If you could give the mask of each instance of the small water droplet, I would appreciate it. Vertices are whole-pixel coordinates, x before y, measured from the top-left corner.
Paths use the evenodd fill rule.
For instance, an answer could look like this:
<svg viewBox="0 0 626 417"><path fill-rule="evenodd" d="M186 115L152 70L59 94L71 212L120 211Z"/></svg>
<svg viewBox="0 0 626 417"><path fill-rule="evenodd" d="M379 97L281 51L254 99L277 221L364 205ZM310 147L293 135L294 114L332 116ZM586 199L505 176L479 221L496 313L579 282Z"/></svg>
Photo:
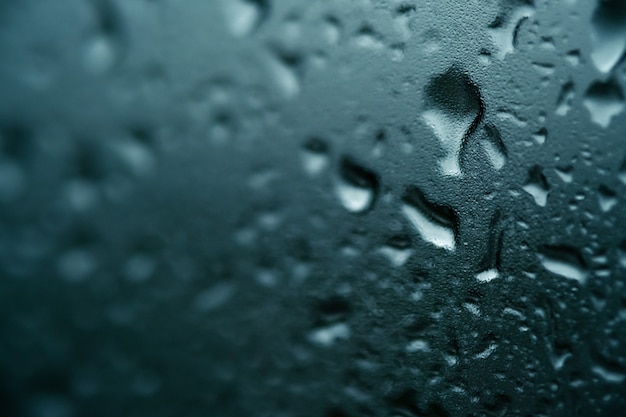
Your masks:
<svg viewBox="0 0 626 417"><path fill-rule="evenodd" d="M150 257L144 254L136 254L127 261L124 267L124 276L130 281L136 283L143 283L150 279L156 268L156 261Z"/></svg>
<svg viewBox="0 0 626 417"><path fill-rule="evenodd" d="M354 37L354 44L361 48L367 49L380 50L384 48L385 44L382 35L375 31L374 28L368 25L364 25L357 32Z"/></svg>
<svg viewBox="0 0 626 417"><path fill-rule="evenodd" d="M565 55L565 59L570 65L574 66L578 66L580 63L581 58L580 57L580 51L578 50L573 50L569 52Z"/></svg>
<svg viewBox="0 0 626 417"><path fill-rule="evenodd" d="M428 342L424 340L419 339L411 341L406 347L405 350L408 353L422 352L426 353L430 352L430 347Z"/></svg>
<svg viewBox="0 0 626 417"><path fill-rule="evenodd" d="M543 169L539 166L536 165L529 170L527 181L522 189L532 196L536 204L542 207L546 206L547 202L547 198L550 190L548 183L543 173Z"/></svg>
<svg viewBox="0 0 626 417"><path fill-rule="evenodd" d="M96 259L90 251L78 248L70 250L61 255L57 262L57 269L60 276L68 282L76 283L84 281L90 277L96 271Z"/></svg>
<svg viewBox="0 0 626 417"><path fill-rule="evenodd" d="M538 144L540 144L540 145L545 143L548 135L547 129L542 127L536 132L532 135L533 140Z"/></svg>
<svg viewBox="0 0 626 417"><path fill-rule="evenodd" d="M329 166L329 147L325 140L317 138L312 138L307 140L302 149L301 158L303 169L310 176L317 176Z"/></svg>
<svg viewBox="0 0 626 417"><path fill-rule="evenodd" d="M568 114L572 107L575 96L575 87L573 82L569 81L570 82L565 83L562 88L557 99L556 109L555 113L560 116L564 116Z"/></svg>
<svg viewBox="0 0 626 417"><path fill-rule="evenodd" d="M235 289L233 285L228 283L220 283L200 292L195 298L193 305L196 311L204 313L218 309L224 305L232 298Z"/></svg>
<svg viewBox="0 0 626 417"><path fill-rule="evenodd" d="M341 22L337 18L333 16L327 16L324 20L324 35L328 43L334 45L338 44L341 40L343 29Z"/></svg>
<svg viewBox="0 0 626 417"><path fill-rule="evenodd" d="M404 265L411 256L413 252L408 246L408 240L406 244L398 245L392 242L382 247L377 251L382 255L389 261L392 266L396 267L400 267Z"/></svg>
<svg viewBox="0 0 626 417"><path fill-rule="evenodd" d="M480 282L485 283L490 282L499 277L499 272L497 269L493 268L481 272L476 274L475 279Z"/></svg>
<svg viewBox="0 0 626 417"><path fill-rule="evenodd" d="M568 165L568 166L557 167L556 166L555 171L561 180L566 183L570 183L572 182L574 178L574 173L573 175L574 170L573 167Z"/></svg>
<svg viewBox="0 0 626 417"><path fill-rule="evenodd" d="M280 93L287 99L293 98L299 94L302 88L302 59L300 55L295 54L283 51L274 48L269 54L268 65Z"/></svg>
<svg viewBox="0 0 626 417"><path fill-rule="evenodd" d="M494 169L499 170L505 165L507 158L507 152L499 131L494 125L485 125L484 132L485 130L485 135L481 141L481 144L485 153L488 158L489 162Z"/></svg>
<svg viewBox="0 0 626 417"><path fill-rule="evenodd" d="M340 340L345 340L349 339L351 332L350 327L345 323L335 323L330 325L313 330L309 333L308 338L312 343L325 347L330 347Z"/></svg>
<svg viewBox="0 0 626 417"><path fill-rule="evenodd" d="M222 8L229 28L233 36L238 37L243 37L248 36L255 32L265 21L269 17L270 11L270 4L268 0L222 0Z"/></svg>
<svg viewBox="0 0 626 417"><path fill-rule="evenodd" d="M605 185L601 185L598 190L598 199L600 207L603 212L607 212L611 210L617 203L617 194L612 190Z"/></svg>
<svg viewBox="0 0 626 417"><path fill-rule="evenodd" d="M335 183L335 191L340 201L346 210L353 213L364 213L373 207L377 196L379 183L377 175L372 171L364 167L348 157L345 156L341 158L339 170L339 175Z"/></svg>

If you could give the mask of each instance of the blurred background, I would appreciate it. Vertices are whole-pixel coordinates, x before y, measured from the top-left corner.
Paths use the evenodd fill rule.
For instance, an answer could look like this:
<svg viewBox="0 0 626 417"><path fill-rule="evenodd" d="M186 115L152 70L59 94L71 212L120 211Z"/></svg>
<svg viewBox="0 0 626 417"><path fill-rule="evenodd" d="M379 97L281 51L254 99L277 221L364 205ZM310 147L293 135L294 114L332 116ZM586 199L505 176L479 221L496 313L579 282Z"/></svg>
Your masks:
<svg viewBox="0 0 626 417"><path fill-rule="evenodd" d="M333 0L0 0L0 414L7 417L188 416L308 417L623 416L626 403L626 1L620 0Z"/></svg>

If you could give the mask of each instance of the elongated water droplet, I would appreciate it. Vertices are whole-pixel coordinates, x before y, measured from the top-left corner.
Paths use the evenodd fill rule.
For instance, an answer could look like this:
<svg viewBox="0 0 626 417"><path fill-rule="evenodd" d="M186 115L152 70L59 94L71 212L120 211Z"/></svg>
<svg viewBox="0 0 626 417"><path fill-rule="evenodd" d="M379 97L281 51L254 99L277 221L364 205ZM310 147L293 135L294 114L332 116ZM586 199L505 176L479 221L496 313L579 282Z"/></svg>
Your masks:
<svg viewBox="0 0 626 417"><path fill-rule="evenodd" d="M496 127L491 125L486 125L484 129L485 131L485 137L481 140L481 144L485 153L488 158L489 162L494 169L499 170L505 165L507 157L507 151L500 135L500 133Z"/></svg>
<svg viewBox="0 0 626 417"><path fill-rule="evenodd" d="M544 246L541 250L538 256L543 267L550 272L559 276L576 281L584 285L588 275L581 256L577 250L568 246L560 245L562 246Z"/></svg>
<svg viewBox="0 0 626 417"><path fill-rule="evenodd" d="M458 219L456 214L451 208L435 204L427 200L424 194L417 187L409 187L405 193L403 200L402 212L407 219L424 241L452 252L455 248L456 242L456 231L458 227Z"/></svg>
<svg viewBox="0 0 626 417"><path fill-rule="evenodd" d="M592 18L591 33L592 48L591 57L592 61L598 70L604 73L609 73L618 63L626 51L626 3L620 0L600 0Z"/></svg>
<svg viewBox="0 0 626 417"><path fill-rule="evenodd" d="M563 85L557 100L556 114L560 116L565 116L571 109L575 95L575 90L574 83L570 81Z"/></svg>

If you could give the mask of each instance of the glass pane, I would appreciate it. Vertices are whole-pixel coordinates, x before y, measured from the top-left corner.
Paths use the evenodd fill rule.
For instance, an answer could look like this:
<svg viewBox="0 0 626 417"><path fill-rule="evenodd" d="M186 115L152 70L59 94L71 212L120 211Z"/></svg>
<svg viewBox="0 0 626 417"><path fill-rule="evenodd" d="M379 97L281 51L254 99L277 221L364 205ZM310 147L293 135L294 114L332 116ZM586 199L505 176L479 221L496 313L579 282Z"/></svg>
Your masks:
<svg viewBox="0 0 626 417"><path fill-rule="evenodd" d="M383 416L621 416L626 406L626 3L621 0L490 0L486 1L364 0L2 0L0 4L0 393L4 415L23 417L138 416L378 417Z"/></svg>

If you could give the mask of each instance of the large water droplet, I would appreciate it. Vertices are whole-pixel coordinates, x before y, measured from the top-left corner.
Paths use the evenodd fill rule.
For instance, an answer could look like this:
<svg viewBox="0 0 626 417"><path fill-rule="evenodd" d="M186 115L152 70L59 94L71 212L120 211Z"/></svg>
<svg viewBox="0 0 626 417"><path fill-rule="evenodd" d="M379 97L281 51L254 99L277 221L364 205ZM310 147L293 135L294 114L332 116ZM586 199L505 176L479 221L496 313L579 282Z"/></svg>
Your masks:
<svg viewBox="0 0 626 417"><path fill-rule="evenodd" d="M446 154L439 163L443 174L451 176L461 176L460 152L466 138L474 132L483 115L483 104L478 87L472 82L468 75L455 67L451 67L448 71L433 78L426 87L425 94L425 111L422 116L424 120L433 130L439 140Z"/></svg>
<svg viewBox="0 0 626 417"><path fill-rule="evenodd" d="M610 125L612 118L621 113L624 109L624 94L619 84L612 80L605 82L596 82L592 84L586 92L583 100L583 104L590 113L592 121L605 129Z"/></svg>
<svg viewBox="0 0 626 417"><path fill-rule="evenodd" d="M561 90L557 99L556 114L560 116L565 116L571 109L575 95L575 88L573 82L570 81L563 85Z"/></svg>
<svg viewBox="0 0 626 417"><path fill-rule="evenodd" d="M626 51L626 3L620 0L600 0L592 18L591 33L592 48L591 57L592 61L598 70L604 73L609 73L618 63Z"/></svg>
<svg viewBox="0 0 626 417"><path fill-rule="evenodd" d="M222 5L223 11L229 28L234 37L243 37L251 34L260 27L267 18L270 11L270 5L268 0L223 0Z"/></svg>
<svg viewBox="0 0 626 417"><path fill-rule="evenodd" d="M433 203L428 200L421 190L416 187L409 187L405 193L403 200L402 212L424 241L452 252L455 248L456 242L456 231L458 228L458 219L456 214L451 208Z"/></svg>
<svg viewBox="0 0 626 417"><path fill-rule="evenodd" d="M344 156L340 161L339 174L335 184L335 191L340 201L346 210L353 213L363 213L370 209L373 205L377 196L379 180L376 174L372 171L358 164L349 157Z"/></svg>

